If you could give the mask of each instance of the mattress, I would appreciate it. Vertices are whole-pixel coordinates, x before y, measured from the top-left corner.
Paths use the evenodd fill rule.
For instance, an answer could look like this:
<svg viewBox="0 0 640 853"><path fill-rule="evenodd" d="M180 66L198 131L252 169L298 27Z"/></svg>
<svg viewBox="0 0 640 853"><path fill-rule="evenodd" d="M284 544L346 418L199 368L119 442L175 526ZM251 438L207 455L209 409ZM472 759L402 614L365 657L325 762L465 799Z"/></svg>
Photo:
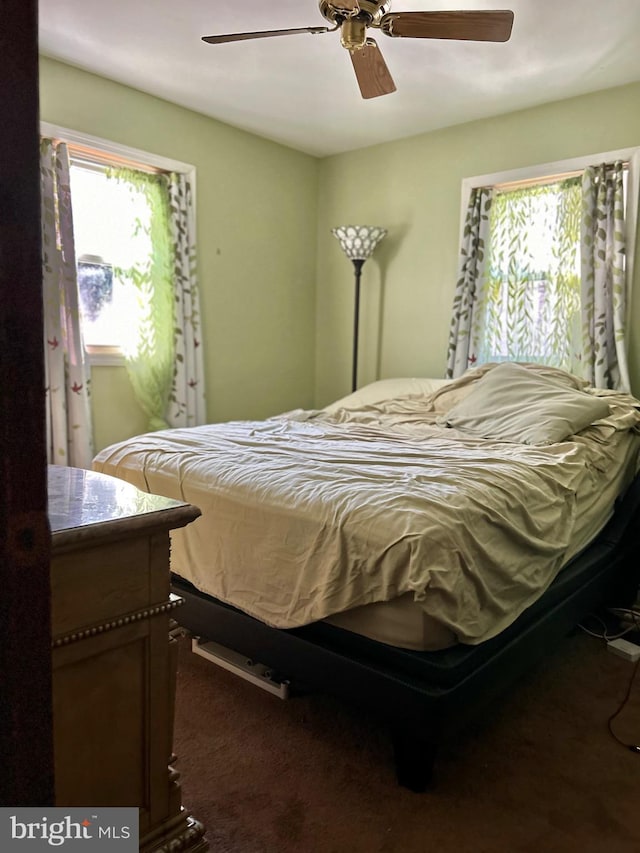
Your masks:
<svg viewBox="0 0 640 853"><path fill-rule="evenodd" d="M351 609L327 618L324 622L388 645L419 651L432 651L444 649L456 644L457 640L455 633L435 618L428 615L415 601L410 592L389 601L378 602Z"/></svg>
<svg viewBox="0 0 640 853"><path fill-rule="evenodd" d="M430 395L411 394L351 408L340 406L332 411L297 411L259 422L235 422L148 434L106 449L96 457L94 468L134 483L142 489L186 501L200 507L204 515L172 540L172 570L206 593L275 627L292 628L327 618L352 620L371 606L371 612L390 600L384 643L394 637L388 625L410 623L406 599L425 615L416 624L420 644L448 642L443 627L460 642L479 643L499 633L544 592L562 566L598 532L611 513L613 496L635 471L640 416L633 397L610 394L605 416L584 430L548 447L479 438L438 422L483 379L482 369L449 384ZM436 621L439 639L425 639L426 625ZM416 639L396 638L392 641L412 646ZM552 369L542 368L561 383Z"/></svg>
<svg viewBox="0 0 640 853"><path fill-rule="evenodd" d="M457 635L435 618L428 615L415 601L412 594L408 593L391 600L362 606L330 616L324 621L376 641L401 648L417 651L430 651L441 650L455 645L458 641ZM582 497L577 513L572 545L566 554L565 565L581 552L601 531L612 516L612 508L618 496L624 492L637 472L639 450L637 437L629 434L624 441L619 454L608 470L609 478L603 485L602 489Z"/></svg>

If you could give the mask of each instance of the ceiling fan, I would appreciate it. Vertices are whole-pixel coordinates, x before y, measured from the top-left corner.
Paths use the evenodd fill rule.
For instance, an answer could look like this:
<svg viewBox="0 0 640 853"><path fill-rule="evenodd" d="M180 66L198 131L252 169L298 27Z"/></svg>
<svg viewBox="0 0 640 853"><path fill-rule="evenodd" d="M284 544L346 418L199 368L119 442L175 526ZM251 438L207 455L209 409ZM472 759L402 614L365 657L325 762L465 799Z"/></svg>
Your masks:
<svg viewBox="0 0 640 853"><path fill-rule="evenodd" d="M513 12L506 10L474 11L391 12L391 0L319 0L320 13L334 26L308 27L206 36L201 39L210 44L215 44L304 33L319 34L340 30L342 46L349 52L362 97L366 99L388 94L397 89L375 40L367 35L368 28L378 28L383 34L395 38L421 38L505 42L510 38L513 22Z"/></svg>

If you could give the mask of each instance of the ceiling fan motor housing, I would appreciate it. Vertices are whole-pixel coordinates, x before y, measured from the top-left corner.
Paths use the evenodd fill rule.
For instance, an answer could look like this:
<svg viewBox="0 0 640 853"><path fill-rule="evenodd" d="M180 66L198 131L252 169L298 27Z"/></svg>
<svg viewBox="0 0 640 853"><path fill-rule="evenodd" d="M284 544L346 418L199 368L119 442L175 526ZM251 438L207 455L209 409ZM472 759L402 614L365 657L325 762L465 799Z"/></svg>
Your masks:
<svg viewBox="0 0 640 853"><path fill-rule="evenodd" d="M367 38L366 33L367 26L365 22L358 19L351 18L344 21L341 27L341 43L344 48L351 51L361 49L365 44Z"/></svg>
<svg viewBox="0 0 640 853"><path fill-rule="evenodd" d="M359 21L364 23L365 27L372 26L378 26L382 17L390 11L391 5L390 0L383 0L383 2L376 2L376 0L359 0L358 6L360 10L350 21ZM329 21L335 24L340 25L347 17L341 7L340 0L320 0L319 5L321 14Z"/></svg>

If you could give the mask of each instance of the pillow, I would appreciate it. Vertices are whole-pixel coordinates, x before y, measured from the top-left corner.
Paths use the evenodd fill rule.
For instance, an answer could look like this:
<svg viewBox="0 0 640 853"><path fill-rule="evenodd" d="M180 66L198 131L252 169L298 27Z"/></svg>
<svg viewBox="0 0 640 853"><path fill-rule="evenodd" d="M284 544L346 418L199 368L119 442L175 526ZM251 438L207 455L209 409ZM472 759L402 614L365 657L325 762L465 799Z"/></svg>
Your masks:
<svg viewBox="0 0 640 853"><path fill-rule="evenodd" d="M341 408L354 409L402 396L415 395L421 395L426 396L432 393L444 385L448 384L451 380L427 378L389 378L368 384L348 395L324 407L324 411L332 413Z"/></svg>
<svg viewBox="0 0 640 853"><path fill-rule="evenodd" d="M534 445L549 445L563 440L609 414L609 407L604 398L594 396L535 373L516 363L504 363L492 368L463 400L437 418L437 423L455 428L474 436L501 441Z"/></svg>

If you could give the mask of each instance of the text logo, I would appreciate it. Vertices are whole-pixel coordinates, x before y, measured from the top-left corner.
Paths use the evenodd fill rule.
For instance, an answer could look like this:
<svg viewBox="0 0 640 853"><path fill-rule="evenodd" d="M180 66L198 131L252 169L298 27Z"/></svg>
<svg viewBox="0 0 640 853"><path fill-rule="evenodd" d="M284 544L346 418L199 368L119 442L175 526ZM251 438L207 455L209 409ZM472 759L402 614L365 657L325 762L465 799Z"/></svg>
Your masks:
<svg viewBox="0 0 640 853"><path fill-rule="evenodd" d="M1 807L0 812L0 851L22 851L26 853L56 849L87 852L138 853L139 818L138 809L128 807L87 809L56 807Z"/></svg>

